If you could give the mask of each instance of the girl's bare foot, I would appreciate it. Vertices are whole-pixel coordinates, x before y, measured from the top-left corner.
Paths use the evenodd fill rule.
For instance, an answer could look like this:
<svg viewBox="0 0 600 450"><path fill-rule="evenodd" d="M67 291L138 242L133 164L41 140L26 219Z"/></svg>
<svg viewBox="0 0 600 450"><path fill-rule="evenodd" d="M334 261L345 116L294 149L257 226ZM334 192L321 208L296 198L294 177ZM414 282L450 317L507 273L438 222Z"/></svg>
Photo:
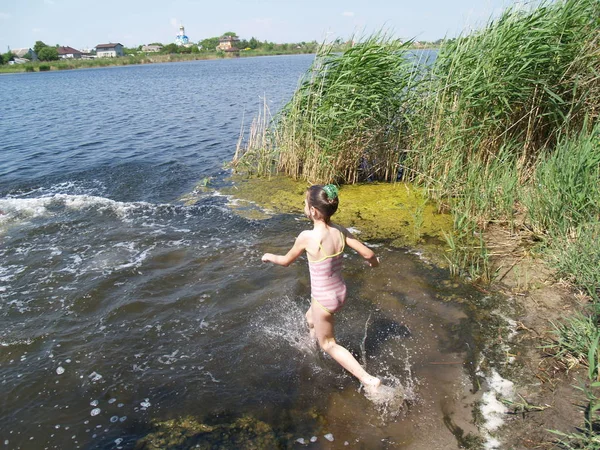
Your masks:
<svg viewBox="0 0 600 450"><path fill-rule="evenodd" d="M366 392L371 393L376 392L382 381L378 378L371 376L369 376L362 380L361 380Z"/></svg>

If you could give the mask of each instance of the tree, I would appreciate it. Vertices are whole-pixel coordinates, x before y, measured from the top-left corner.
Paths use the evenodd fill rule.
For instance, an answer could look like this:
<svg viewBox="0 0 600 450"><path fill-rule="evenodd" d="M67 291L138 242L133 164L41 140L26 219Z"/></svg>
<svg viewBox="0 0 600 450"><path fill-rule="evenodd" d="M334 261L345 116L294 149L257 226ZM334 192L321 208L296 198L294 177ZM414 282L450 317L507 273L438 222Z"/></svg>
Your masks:
<svg viewBox="0 0 600 450"><path fill-rule="evenodd" d="M4 54L0 54L0 64L7 64L14 59L14 55L9 51Z"/></svg>
<svg viewBox="0 0 600 450"><path fill-rule="evenodd" d="M172 43L165 45L162 50L165 53L178 53L178 47L176 44Z"/></svg>
<svg viewBox="0 0 600 450"><path fill-rule="evenodd" d="M43 42L41 41L36 41L34 46L33 49L36 53L37 54L39 54L40 50L45 47L49 47Z"/></svg>
<svg viewBox="0 0 600 450"><path fill-rule="evenodd" d="M137 54L138 50L137 48L133 47L131 48L123 47L123 51L124 55L133 55Z"/></svg>
<svg viewBox="0 0 600 450"><path fill-rule="evenodd" d="M253 37L249 40L248 45L251 49L256 49L258 46L259 48L260 43L255 37Z"/></svg>
<svg viewBox="0 0 600 450"><path fill-rule="evenodd" d="M48 46L41 48L39 52L38 53L38 58L42 61L47 61L58 60L59 58L57 49L53 47L46 47Z"/></svg>
<svg viewBox="0 0 600 450"><path fill-rule="evenodd" d="M203 49L210 51L215 51L216 48L219 44L219 37L212 37L203 40L199 42L199 45L201 45Z"/></svg>
<svg viewBox="0 0 600 450"><path fill-rule="evenodd" d="M234 32L228 31L230 32L226 32L222 35L225 36L230 36L237 37L237 34Z"/></svg>

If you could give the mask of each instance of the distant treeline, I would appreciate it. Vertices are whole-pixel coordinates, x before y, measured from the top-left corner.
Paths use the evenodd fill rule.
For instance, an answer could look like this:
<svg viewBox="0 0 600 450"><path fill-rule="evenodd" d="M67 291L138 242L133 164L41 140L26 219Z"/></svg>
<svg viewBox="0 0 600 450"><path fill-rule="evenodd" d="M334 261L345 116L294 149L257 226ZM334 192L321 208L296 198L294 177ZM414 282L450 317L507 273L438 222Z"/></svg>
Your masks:
<svg viewBox="0 0 600 450"><path fill-rule="evenodd" d="M292 54L315 54L323 44L314 40L308 42L304 41L292 43L277 43L265 40L261 41L254 37L249 39L238 38L236 32L227 32L220 36L206 38L197 42L192 42L188 45L179 45L175 43L164 44L159 42L154 42L147 45L160 47L159 51L144 51L145 44L134 47L123 47L124 56L133 57L148 53L169 55L180 54L190 54L217 55L223 52L217 48L221 38L225 36L231 36L236 38L234 46L243 55ZM38 40L32 48L40 62L50 62L59 60L58 50L60 44L50 45ZM345 40L338 38L330 44L333 52L344 52L354 45L353 39ZM437 48L449 40L439 39L431 42L423 41L411 41L409 45L414 48ZM9 51L0 55L0 65L5 65L15 60L15 55ZM11 71L31 71L31 69L14 67ZM96 52L93 48L88 54L95 57ZM113 61L110 65L121 65L122 63ZM23 55L23 59L30 59L30 55ZM83 66L96 65L90 63Z"/></svg>

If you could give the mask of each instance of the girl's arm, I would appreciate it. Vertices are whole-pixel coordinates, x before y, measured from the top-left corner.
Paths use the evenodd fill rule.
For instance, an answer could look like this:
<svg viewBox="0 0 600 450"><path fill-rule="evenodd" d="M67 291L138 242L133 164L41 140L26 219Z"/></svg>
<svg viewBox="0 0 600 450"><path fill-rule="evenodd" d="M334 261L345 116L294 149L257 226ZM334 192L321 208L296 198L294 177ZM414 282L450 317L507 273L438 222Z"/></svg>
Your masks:
<svg viewBox="0 0 600 450"><path fill-rule="evenodd" d="M288 251L286 255L277 255L269 253L265 253L261 258L263 262L270 262L287 267L299 257L306 248L306 244L307 240L303 231L297 238L292 248Z"/></svg>
<svg viewBox="0 0 600 450"><path fill-rule="evenodd" d="M379 265L379 261L374 252L369 248L353 236L347 229L343 228L344 233L347 245L356 251L364 258L365 258L371 267L376 267Z"/></svg>

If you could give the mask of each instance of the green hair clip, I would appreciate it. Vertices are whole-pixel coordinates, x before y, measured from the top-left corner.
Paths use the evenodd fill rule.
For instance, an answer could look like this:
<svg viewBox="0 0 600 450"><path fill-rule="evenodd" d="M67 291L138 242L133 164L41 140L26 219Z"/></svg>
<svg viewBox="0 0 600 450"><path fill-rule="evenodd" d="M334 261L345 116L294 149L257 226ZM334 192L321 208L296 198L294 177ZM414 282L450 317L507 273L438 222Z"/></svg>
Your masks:
<svg viewBox="0 0 600 450"><path fill-rule="evenodd" d="M325 192L329 200L332 200L338 197L338 189L335 185L331 184L329 184L322 187Z"/></svg>

